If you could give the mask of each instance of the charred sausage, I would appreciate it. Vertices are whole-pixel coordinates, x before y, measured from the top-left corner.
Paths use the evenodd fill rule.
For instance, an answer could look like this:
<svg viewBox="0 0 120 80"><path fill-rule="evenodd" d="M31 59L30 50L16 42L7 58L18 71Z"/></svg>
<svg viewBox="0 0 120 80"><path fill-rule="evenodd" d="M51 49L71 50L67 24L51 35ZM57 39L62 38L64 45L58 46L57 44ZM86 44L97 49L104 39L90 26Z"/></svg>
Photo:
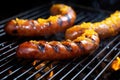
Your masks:
<svg viewBox="0 0 120 80"><path fill-rule="evenodd" d="M50 60L59 60L75 58L76 57L87 54L87 55L92 52L96 50L99 46L100 39L102 39L117 35L120 31L120 12L118 11L116 11L116 12L110 15L111 16L105 19L100 22L90 23L92 22L85 22L79 25L76 25L68 29L67 30L65 34L66 40L64 41L58 42L60 41L49 41L51 42L43 41L27 41L19 45L18 49L17 47L17 52L16 52L18 57L21 58L33 59Z"/></svg>
<svg viewBox="0 0 120 80"><path fill-rule="evenodd" d="M31 36L29 37L34 36L43 36L50 35L54 34L58 32L64 32L65 30L73 25L76 18L76 14L72 7L68 6L64 4L54 4L50 9L50 11L52 15L53 16L48 17L47 19L39 18L36 20L21 19L17 18L9 21L8 22L5 26L4 31L8 34L14 36L29 36L27 37Z"/></svg>
<svg viewBox="0 0 120 80"><path fill-rule="evenodd" d="M32 41L34 40L23 42L25 43L20 44L18 48L17 49L17 57L21 58L30 59L48 60L60 60L69 59L81 56L81 55L85 55L85 54L87 55L92 52L98 48L99 44L99 38L97 33L93 30L85 30L84 33L82 33L80 37L78 37L75 39L71 41L72 40L60 41L62 42L56 41L49 41L51 42L43 41Z"/></svg>
<svg viewBox="0 0 120 80"><path fill-rule="evenodd" d="M115 12L105 19L99 22L93 22L95 23L88 22L84 22L80 24L74 26L66 30L66 31L65 35L66 39L71 39L72 40L81 35L82 32L89 29L92 29L97 32L100 38L100 39L104 39L109 37L117 35L120 31L120 11L115 11Z"/></svg>

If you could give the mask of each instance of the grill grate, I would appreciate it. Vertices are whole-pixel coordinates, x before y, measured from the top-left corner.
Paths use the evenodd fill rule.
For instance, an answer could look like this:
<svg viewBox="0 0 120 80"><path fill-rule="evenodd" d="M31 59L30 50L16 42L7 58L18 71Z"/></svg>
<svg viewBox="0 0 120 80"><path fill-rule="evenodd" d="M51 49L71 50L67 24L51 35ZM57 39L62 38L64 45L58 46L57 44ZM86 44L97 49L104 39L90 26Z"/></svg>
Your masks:
<svg viewBox="0 0 120 80"><path fill-rule="evenodd" d="M51 3L46 6L47 5L42 5L25 12L19 14L15 16L9 18L2 21L0 21L0 53L1 51L0 58L0 79L10 79L19 80L23 79L30 80L41 80L47 79L52 80L56 79L57 80L63 80L70 79L74 80L79 79L79 80L84 79L88 80L93 79L101 80L106 79L110 80L109 76L108 75L110 74L109 67L111 63L120 53L120 37L119 35L102 41L98 49L92 54L91 54L88 56L87 57L83 56L79 58L76 58L72 60L62 61L48 61L34 60L36 61L30 60L25 60L17 59L15 55L15 51L18 45L23 42L27 40L34 39L32 38L23 38L8 36L3 30L5 23L11 19L18 17L20 18L33 19L37 19L38 17L47 18L50 14L48 8L52 5ZM84 21L92 21L90 22L100 21L109 16L110 13L107 11L100 10L96 10L91 8L86 7L71 3L66 3L66 4L71 6L76 10L77 14L77 19L75 22L75 24L79 24ZM48 37L44 37L34 38L35 39L56 40L60 40L64 39L64 35L62 33L60 34L56 34L53 36ZM58 37L59 35L59 39Z"/></svg>

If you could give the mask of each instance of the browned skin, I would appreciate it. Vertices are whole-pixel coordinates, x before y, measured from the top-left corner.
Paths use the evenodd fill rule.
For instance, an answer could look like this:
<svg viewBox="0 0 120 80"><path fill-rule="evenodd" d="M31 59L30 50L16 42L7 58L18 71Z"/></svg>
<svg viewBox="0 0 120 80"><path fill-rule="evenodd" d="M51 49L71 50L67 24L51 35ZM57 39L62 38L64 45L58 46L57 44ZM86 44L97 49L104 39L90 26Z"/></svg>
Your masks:
<svg viewBox="0 0 120 80"><path fill-rule="evenodd" d="M106 38L117 35L120 31L120 12L118 11L114 12L116 13L111 14L111 16L100 22L92 23L91 22L85 23L85 22L79 25L76 25L68 29L67 30L65 36L66 36L66 40L61 42L57 41L53 41L49 42L45 41L31 41L25 42L19 45L19 47L17 49L17 56L20 58L32 59L49 60L61 60L74 58L83 55L87 54L87 55L96 50L99 46L99 41L100 43L99 36L100 38L101 39Z"/></svg>
<svg viewBox="0 0 120 80"><path fill-rule="evenodd" d="M109 16L109 17L105 19L100 22L90 23L92 22L83 22L82 24L76 25L66 30L66 31L65 35L66 39L71 39L72 40L79 36L80 36L81 33L85 30L92 29L97 32L101 40L102 39L109 38L109 37L117 35L120 31L120 12L119 11L115 11L114 13Z"/></svg>
<svg viewBox="0 0 120 80"><path fill-rule="evenodd" d="M44 36L54 34L58 32L62 32L65 31L65 30L73 25L76 18L76 14L74 10L69 6L62 4L54 4L50 9L50 11L52 15L53 16L51 16L47 19L39 18L36 20L20 19L17 18L13 20L11 20L6 24L4 29L7 34L14 36L29 36L27 37L31 36L29 37L36 36Z"/></svg>
<svg viewBox="0 0 120 80"><path fill-rule="evenodd" d="M61 41L63 42L55 41L49 41L51 42L43 41L31 41L25 42L19 45L19 47L17 49L17 57L21 58L30 59L48 60L60 60L69 59L81 56L81 55L85 55L85 54L87 55L97 49L99 45L99 38L97 33L93 30L86 30L85 32L84 30L84 34L83 32L80 37L78 37L75 39L71 41L72 40Z"/></svg>

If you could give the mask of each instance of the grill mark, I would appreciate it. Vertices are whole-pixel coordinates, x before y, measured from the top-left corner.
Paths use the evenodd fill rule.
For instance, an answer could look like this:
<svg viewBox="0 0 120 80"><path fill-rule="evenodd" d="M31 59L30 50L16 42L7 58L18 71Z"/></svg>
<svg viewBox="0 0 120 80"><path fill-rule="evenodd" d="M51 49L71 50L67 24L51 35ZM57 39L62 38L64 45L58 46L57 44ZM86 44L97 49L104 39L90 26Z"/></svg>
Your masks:
<svg viewBox="0 0 120 80"><path fill-rule="evenodd" d="M55 46L52 46L52 47L55 51L57 54L59 52L59 48L56 44Z"/></svg>
<svg viewBox="0 0 120 80"><path fill-rule="evenodd" d="M39 43L38 48L42 53L45 52L45 46L40 44Z"/></svg>
<svg viewBox="0 0 120 80"><path fill-rule="evenodd" d="M60 26L61 28L63 23L63 22L61 18L58 18L58 23Z"/></svg>
<svg viewBox="0 0 120 80"><path fill-rule="evenodd" d="M92 37L91 39L94 44L95 41Z"/></svg>
<svg viewBox="0 0 120 80"><path fill-rule="evenodd" d="M70 25L71 19L70 17L69 14L64 15L67 17L67 21Z"/></svg>
<svg viewBox="0 0 120 80"><path fill-rule="evenodd" d="M70 45L64 45L65 47L68 51L72 52L72 49Z"/></svg>
<svg viewBox="0 0 120 80"><path fill-rule="evenodd" d="M93 44L95 41L93 38L93 37L84 36L89 39L90 39Z"/></svg>
<svg viewBox="0 0 120 80"><path fill-rule="evenodd" d="M31 27L36 27L34 22L32 21L30 21L30 24L33 26Z"/></svg>
<svg viewBox="0 0 120 80"><path fill-rule="evenodd" d="M79 42L75 42L77 45L77 47L78 45L81 50L85 50L85 49L81 44L83 43Z"/></svg>
<svg viewBox="0 0 120 80"><path fill-rule="evenodd" d="M47 22L49 27L52 25L50 21Z"/></svg>
<svg viewBox="0 0 120 80"><path fill-rule="evenodd" d="M87 38L91 39L91 40L94 44L96 42L94 38L93 37L89 37ZM98 35L94 34L92 35L96 36Z"/></svg>

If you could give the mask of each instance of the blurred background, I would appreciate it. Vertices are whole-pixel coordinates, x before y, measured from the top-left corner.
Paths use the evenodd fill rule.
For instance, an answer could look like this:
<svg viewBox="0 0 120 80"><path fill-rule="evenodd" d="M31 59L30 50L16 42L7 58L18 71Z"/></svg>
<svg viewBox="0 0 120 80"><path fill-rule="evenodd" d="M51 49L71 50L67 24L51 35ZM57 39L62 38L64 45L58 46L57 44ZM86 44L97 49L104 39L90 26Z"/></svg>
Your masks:
<svg viewBox="0 0 120 80"><path fill-rule="evenodd" d="M21 43L32 39L37 40L63 40L65 35L57 33L59 34L52 35L48 37L27 38L23 37L16 37L7 35L4 31L4 24L6 24L6 21L11 20L13 17L16 18L15 14L16 15L17 15L23 12L24 13L20 15L21 18L25 18L34 19L40 17L38 16L44 17L48 17L49 13L49 8L51 4L48 3L52 3L52 4L56 2L61 3L73 3L75 8L78 15L75 24L79 24L86 21L86 22L91 21L91 22L100 21L108 17L108 14L104 12L112 12L116 10L120 10L120 0L0 0L0 28L0 75L1 73L0 78L3 77L0 80L6 80L3 78L6 78L10 80L22 80L26 78L30 80L37 80L37 78L44 80L48 80L48 76L53 77L52 80L64 80L68 80L71 78L74 80L82 80L82 78L86 78L90 80L94 80L93 78L97 79L98 80L120 80L120 70L117 71L111 70L111 63L120 53L120 35L116 37L112 37L109 39L101 40L101 43L99 47L94 54L90 54L90 55L86 57L86 55L81 57L77 59L76 58L72 60L64 60L59 62L55 61L56 62L48 61L37 60L31 61L27 60L19 59L15 56L17 46ZM34 8L36 7L39 9L33 10L31 9ZM86 9L81 8L81 4L83 8L84 5ZM116 62L116 64L120 62L118 58L118 62ZM91 7L96 9L94 10L95 9L88 8ZM96 10L97 9L104 9L102 10ZM114 25L111 26L115 27ZM32 11L27 11L30 10Z"/></svg>
<svg viewBox="0 0 120 80"><path fill-rule="evenodd" d="M39 6L43 4L46 4L52 2L57 1L64 2L62 1L68 2L70 1L77 4L86 6L95 8L107 10L111 11L120 9L120 0L25 0L27 1L23 0L14 0L16 1L8 0L1 0L0 11L0 20L10 17L17 14L25 11L37 6Z"/></svg>

